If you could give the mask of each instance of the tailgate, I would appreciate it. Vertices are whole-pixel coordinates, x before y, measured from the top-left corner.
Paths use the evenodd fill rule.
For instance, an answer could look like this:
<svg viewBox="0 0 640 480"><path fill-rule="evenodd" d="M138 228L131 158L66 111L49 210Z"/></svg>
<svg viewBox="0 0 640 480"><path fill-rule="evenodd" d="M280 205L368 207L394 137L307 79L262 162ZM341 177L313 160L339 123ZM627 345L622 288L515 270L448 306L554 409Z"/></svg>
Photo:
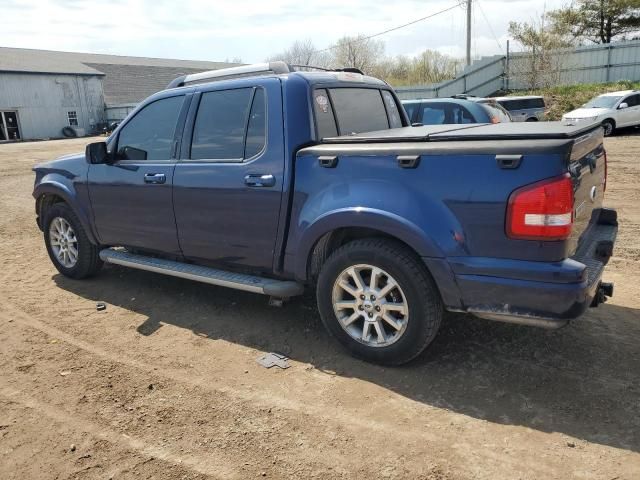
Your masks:
<svg viewBox="0 0 640 480"><path fill-rule="evenodd" d="M603 204L606 174L606 156L603 144L603 131L599 128L579 137L574 141L569 162L569 171L574 187L574 222L571 236L569 238L569 251L572 255L592 228L597 224L599 214Z"/></svg>

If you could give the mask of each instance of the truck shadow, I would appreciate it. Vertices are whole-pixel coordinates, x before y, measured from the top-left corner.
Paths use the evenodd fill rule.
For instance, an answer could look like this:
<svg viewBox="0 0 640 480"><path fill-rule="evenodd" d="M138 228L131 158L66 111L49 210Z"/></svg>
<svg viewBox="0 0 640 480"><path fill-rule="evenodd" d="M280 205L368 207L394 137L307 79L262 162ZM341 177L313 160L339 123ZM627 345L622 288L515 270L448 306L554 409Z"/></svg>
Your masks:
<svg viewBox="0 0 640 480"><path fill-rule="evenodd" d="M447 315L437 338L426 353L408 365L397 368L383 368L353 359L329 338L320 322L312 295L294 299L281 308L267 307L267 297L109 265L95 280L79 282L57 275L53 279L59 287L92 301L101 301L142 314L147 318L137 329L141 335L151 335L165 323L188 329L201 337L224 340L259 350L282 352L297 361L308 363L318 369L374 383L413 400L498 424L519 425L545 432L558 432L587 441L640 452L640 383L639 379L640 365L640 310L606 304L566 328L554 332L486 321L462 315Z"/></svg>

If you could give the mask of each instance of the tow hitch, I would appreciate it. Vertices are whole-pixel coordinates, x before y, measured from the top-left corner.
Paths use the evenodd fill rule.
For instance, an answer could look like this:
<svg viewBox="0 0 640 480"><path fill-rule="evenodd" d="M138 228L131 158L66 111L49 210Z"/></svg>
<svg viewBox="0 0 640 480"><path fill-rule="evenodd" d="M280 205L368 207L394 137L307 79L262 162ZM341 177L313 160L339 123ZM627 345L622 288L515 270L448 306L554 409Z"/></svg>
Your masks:
<svg viewBox="0 0 640 480"><path fill-rule="evenodd" d="M600 282L597 289L594 297L590 306L592 307L596 307L602 303L606 302L607 298L613 296L614 287L613 283L605 282Z"/></svg>

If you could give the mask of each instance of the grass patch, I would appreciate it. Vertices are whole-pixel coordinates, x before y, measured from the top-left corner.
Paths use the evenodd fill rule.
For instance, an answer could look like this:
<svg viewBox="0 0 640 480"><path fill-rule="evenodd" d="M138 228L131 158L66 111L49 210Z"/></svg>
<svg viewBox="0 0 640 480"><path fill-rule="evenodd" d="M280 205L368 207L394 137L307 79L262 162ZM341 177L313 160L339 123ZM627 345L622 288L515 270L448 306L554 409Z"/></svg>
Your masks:
<svg viewBox="0 0 640 480"><path fill-rule="evenodd" d="M600 84L589 84L569 85L525 91L514 92L513 95L540 95L544 97L546 105L546 116L548 120L560 120L563 114L579 107L598 95L609 92L624 90L640 90L640 82L625 81Z"/></svg>

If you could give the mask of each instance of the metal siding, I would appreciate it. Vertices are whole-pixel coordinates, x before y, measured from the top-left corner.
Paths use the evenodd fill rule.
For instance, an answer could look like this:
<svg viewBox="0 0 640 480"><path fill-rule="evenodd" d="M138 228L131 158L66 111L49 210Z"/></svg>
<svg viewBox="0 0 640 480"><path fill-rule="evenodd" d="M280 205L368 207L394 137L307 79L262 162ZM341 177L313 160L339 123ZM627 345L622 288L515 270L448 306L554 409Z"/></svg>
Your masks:
<svg viewBox="0 0 640 480"><path fill-rule="evenodd" d="M18 112L18 119L22 140L62 137L62 128L68 125L67 111L76 110L78 119L78 127L84 128L86 133L91 133L97 123L103 120L104 104L102 90L102 79L98 76L31 74L0 72L0 110L14 110Z"/></svg>
<svg viewBox="0 0 640 480"><path fill-rule="evenodd" d="M107 105L105 109L105 121L110 122L116 121L118 122L124 120L128 114L136 108L137 104L127 104L125 105Z"/></svg>
<svg viewBox="0 0 640 480"><path fill-rule="evenodd" d="M560 71L550 74L559 78L551 82L547 77L547 83L563 85L586 83L601 83L627 80L640 81L640 41L614 43L609 45L596 45L577 48L573 50L561 50L552 56L552 62L560 66ZM396 88L398 95L401 99L445 97L457 94L467 93L479 96L486 96L505 88L505 57L496 56L481 59L465 69L457 78L436 84ZM509 90L519 90L532 88L527 79L527 72L530 68L531 54L515 53L510 56L510 67Z"/></svg>

